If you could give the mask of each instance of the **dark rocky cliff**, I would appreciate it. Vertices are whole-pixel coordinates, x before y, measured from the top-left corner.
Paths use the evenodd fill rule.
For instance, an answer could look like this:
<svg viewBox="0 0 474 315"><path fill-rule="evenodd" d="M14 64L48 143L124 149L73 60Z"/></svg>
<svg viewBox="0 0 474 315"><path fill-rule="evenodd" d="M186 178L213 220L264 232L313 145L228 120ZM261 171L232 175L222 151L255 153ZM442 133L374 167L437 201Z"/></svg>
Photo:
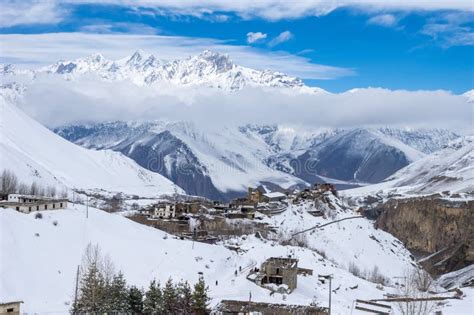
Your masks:
<svg viewBox="0 0 474 315"><path fill-rule="evenodd" d="M474 201L454 201L431 197L422 197L424 198L393 199L380 206L381 213L376 222L376 226L390 233L404 242L408 249L416 253L424 253L426 257L431 254L431 257L420 260L423 266L431 273L435 275L459 269L474 263Z"/></svg>

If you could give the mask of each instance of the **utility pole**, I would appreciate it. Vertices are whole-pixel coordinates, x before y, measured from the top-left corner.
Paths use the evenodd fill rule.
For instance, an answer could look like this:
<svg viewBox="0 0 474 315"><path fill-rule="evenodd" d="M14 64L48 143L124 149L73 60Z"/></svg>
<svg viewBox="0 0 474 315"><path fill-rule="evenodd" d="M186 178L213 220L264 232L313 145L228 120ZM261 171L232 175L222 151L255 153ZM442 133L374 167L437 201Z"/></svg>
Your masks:
<svg viewBox="0 0 474 315"><path fill-rule="evenodd" d="M331 315L331 306L332 300L331 302L332 294L332 281L333 275L331 274L327 275L319 275L317 276L321 279L329 280L329 307L328 314Z"/></svg>
<svg viewBox="0 0 474 315"><path fill-rule="evenodd" d="M74 304L74 312L78 310L75 309L77 306L77 301L78 289L79 273L80 268L78 264L77 269L76 278L75 289Z"/></svg>
<svg viewBox="0 0 474 315"><path fill-rule="evenodd" d="M86 201L86 218L88 218L88 209L89 201L89 197L87 194L86 197L87 198Z"/></svg>
<svg viewBox="0 0 474 315"><path fill-rule="evenodd" d="M332 276L329 276L329 315L331 315L331 305L332 289Z"/></svg>

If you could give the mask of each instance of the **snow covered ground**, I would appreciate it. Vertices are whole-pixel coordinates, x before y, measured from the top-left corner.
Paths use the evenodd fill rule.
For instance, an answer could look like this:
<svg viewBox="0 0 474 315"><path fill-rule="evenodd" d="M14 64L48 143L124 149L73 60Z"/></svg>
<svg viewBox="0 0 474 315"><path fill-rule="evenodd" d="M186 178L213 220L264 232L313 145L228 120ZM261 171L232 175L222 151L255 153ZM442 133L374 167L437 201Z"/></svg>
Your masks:
<svg viewBox="0 0 474 315"><path fill-rule="evenodd" d="M333 289L339 288L333 295L333 314L348 314L354 299L382 298L384 294L396 291L393 287L376 288L375 284L348 273L346 263L352 260L370 269L374 263L379 265L382 272L391 277L400 273L410 262L403 248L395 255L390 255L394 238L381 231L374 231L369 222L357 221L338 224L311 235L310 244L326 254L327 258L308 248L278 245L275 241L262 240L252 235L233 239L227 242L240 245L242 252L238 254L225 248L222 244L212 245L177 239L159 230L136 223L124 217L89 208L89 215L87 219L85 206L71 205L69 209L43 212L43 219L35 219L34 214L24 214L8 209L0 211L0 246L2 250L0 269L0 296L6 300L24 300L23 310L27 312L44 313L48 312L67 313L74 293L75 274L85 248L90 243L99 244L104 255L109 255L116 268L123 271L129 283L144 287L154 278L164 282L170 277L176 280L184 279L194 283L198 278L198 272L202 272L209 286L213 306L223 299L247 300L251 291L253 301L296 304L307 304L317 300L324 307L328 302L328 283L323 284L318 281L318 274L334 274ZM274 256L286 256L292 254L299 259L299 267L314 269L314 276L298 276L298 288L284 299L280 294L269 295L270 291L259 287L246 279L246 273L233 274L239 267L258 266L267 258ZM275 217L273 221L289 227L302 228L315 222L303 214L304 221L290 211L283 215ZM450 302L452 311L464 308L466 300ZM369 236L374 234L380 242L375 241Z"/></svg>

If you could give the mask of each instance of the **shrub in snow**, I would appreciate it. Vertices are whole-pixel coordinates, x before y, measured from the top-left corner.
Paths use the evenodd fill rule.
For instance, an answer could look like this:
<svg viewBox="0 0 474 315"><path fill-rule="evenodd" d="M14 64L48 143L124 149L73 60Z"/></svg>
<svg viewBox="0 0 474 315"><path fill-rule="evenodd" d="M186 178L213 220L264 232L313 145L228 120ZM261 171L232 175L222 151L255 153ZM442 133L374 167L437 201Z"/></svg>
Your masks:
<svg viewBox="0 0 474 315"><path fill-rule="evenodd" d="M354 262L350 262L348 269L348 271L352 274L357 277L362 277L362 274L360 269Z"/></svg>
<svg viewBox="0 0 474 315"><path fill-rule="evenodd" d="M43 217L41 212L37 212L35 215L35 219L42 219Z"/></svg>
<svg viewBox="0 0 474 315"><path fill-rule="evenodd" d="M54 220L53 223L54 226L57 226L58 225L58 221L56 220Z"/></svg>

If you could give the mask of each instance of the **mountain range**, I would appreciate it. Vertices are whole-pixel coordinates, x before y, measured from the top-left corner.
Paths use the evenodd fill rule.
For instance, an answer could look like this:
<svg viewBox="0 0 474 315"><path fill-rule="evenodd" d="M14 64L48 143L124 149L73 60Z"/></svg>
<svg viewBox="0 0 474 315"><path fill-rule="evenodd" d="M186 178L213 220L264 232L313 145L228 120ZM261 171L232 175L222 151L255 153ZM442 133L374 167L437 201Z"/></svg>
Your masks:
<svg viewBox="0 0 474 315"><path fill-rule="evenodd" d="M180 186L188 193L215 199L227 199L245 192L248 186L264 185L271 189L295 187L301 187L318 182L334 182L341 188L345 188L380 182L400 169L417 160L442 148L443 144L460 137L454 133L447 130L433 129L408 130L385 128L323 129L307 130L296 129L284 126L270 125L264 126L248 125L237 128L223 128L217 132L202 130L192 123L152 121L154 122L116 122L82 125L73 125L53 129L56 133L75 143L91 149L109 149L120 152L134 160L143 167L161 174Z"/></svg>
<svg viewBox="0 0 474 315"><path fill-rule="evenodd" d="M439 150L450 141L460 138L458 134L446 129L413 129L386 127L331 128L257 124L223 128L217 131L210 131L188 121L154 121L120 121L71 124L54 128L54 132L66 139L89 149L116 151L130 158L143 168L159 174L175 183L187 193L215 199L227 200L244 192L248 186L264 185L271 190L305 186L318 182L332 181L342 189L381 182L402 168ZM98 54L69 61L62 61L34 70L20 70L11 65L0 65L0 74L11 82L1 85L2 98L10 104L15 103L28 88L28 80L15 81L15 77L21 75L33 80L40 75L60 76L66 80L74 80L82 76L95 75L106 81L128 80L137 85L162 87L162 83L195 88L218 88L230 93L247 88L290 89L299 93L330 93L321 89L307 86L300 79L278 72L267 70L256 70L234 64L228 56L209 51L181 60L166 61L138 50L133 55L115 61L109 60ZM463 94L469 101L472 96L472 90Z"/></svg>

